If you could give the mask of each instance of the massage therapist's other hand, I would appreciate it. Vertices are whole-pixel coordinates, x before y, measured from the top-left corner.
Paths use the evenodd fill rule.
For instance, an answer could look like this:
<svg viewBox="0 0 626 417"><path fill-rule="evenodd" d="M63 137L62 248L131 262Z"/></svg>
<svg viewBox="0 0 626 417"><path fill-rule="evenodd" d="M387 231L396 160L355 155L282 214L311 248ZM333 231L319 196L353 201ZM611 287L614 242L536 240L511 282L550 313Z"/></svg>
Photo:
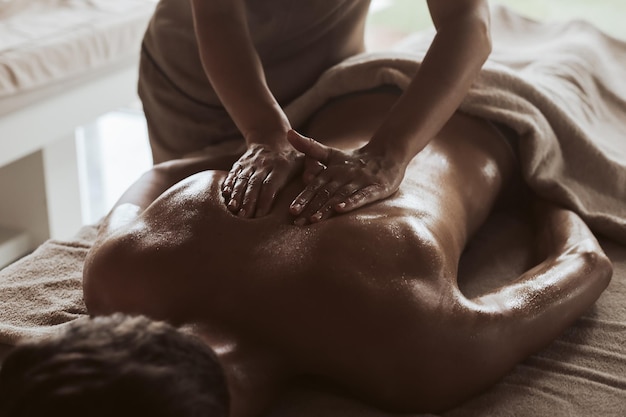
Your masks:
<svg viewBox="0 0 626 417"><path fill-rule="evenodd" d="M279 191L302 169L303 156L290 146L288 142L283 140L284 145L271 145L255 143L249 145L247 150L233 165L222 186L222 194L229 210L235 215L247 218L264 216L269 213L273 202Z"/></svg>
<svg viewBox="0 0 626 417"><path fill-rule="evenodd" d="M288 134L288 139L294 148L306 155L306 163L303 177L307 186L294 200L290 207L291 213L296 216L295 225L301 225L318 222L328 218L335 213L345 213L371 203L388 197L396 192L404 176L406 165L385 159L380 155L370 153L363 148L348 152L326 146L310 138L305 137L291 129Z"/></svg>

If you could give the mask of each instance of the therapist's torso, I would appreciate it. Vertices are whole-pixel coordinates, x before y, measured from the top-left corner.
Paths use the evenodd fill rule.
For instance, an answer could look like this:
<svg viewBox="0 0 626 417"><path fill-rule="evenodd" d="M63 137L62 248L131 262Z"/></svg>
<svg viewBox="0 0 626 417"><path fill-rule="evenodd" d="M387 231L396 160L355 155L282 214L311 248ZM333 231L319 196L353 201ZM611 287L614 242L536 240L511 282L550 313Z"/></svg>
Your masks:
<svg viewBox="0 0 626 417"><path fill-rule="evenodd" d="M268 85L279 102L285 105L310 87L324 70L347 58L364 50L364 27L370 0L245 0L248 23L252 39L263 64ZM220 105L219 101L204 72L200 60L194 31L190 0L161 0L150 23L144 39L144 47L154 62L172 83L185 93L199 102L209 105Z"/></svg>

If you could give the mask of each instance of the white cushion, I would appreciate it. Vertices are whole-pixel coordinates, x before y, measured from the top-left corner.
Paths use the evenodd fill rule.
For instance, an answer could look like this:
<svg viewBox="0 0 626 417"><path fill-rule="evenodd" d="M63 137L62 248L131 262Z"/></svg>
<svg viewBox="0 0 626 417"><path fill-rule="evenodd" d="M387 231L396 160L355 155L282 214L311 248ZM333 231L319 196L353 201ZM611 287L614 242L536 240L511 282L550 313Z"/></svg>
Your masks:
<svg viewBox="0 0 626 417"><path fill-rule="evenodd" d="M128 60L138 56L142 37L157 0L0 0L0 115L10 112L38 98L38 92L46 93L54 90L56 86L76 80Z"/></svg>

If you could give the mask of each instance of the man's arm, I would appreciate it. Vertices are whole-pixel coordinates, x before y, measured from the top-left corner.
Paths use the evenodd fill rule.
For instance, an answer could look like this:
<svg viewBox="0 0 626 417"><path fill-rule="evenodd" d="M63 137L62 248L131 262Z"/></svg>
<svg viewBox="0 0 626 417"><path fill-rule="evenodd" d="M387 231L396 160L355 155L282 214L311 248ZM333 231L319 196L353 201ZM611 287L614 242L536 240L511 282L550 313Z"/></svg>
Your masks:
<svg viewBox="0 0 626 417"><path fill-rule="evenodd" d="M611 264L595 238L581 219L573 212L540 202L537 209L540 219L540 230L537 239L541 247L543 262L525 273L512 283L468 301L459 292L452 305L453 320L440 328L447 342L440 345L431 359L431 368L421 369L430 375L429 384L422 390L429 390L429 401L433 410L440 411L464 401L491 386L511 371L513 367L557 338L564 330L589 309L608 285L612 274ZM403 392L404 398L410 398L411 391Z"/></svg>
<svg viewBox="0 0 626 417"><path fill-rule="evenodd" d="M588 227L574 212L540 201L535 208L540 229L537 238L539 255L545 260L510 284L470 301L474 313L467 316L462 327L466 329L463 342L472 358L469 373L485 381L487 386L496 381L523 359L545 347L555 339L569 326L589 309L609 284L612 274L612 265Z"/></svg>
<svg viewBox="0 0 626 417"><path fill-rule="evenodd" d="M612 274L612 265L594 236L580 217L574 213L546 202L539 202L534 205L540 229L537 238L537 247L544 261L524 274L514 282L477 299L478 304L494 312L503 320L504 328L511 332L509 340L518 340L521 353L525 356L543 347L558 336L562 331L590 308L609 284Z"/></svg>

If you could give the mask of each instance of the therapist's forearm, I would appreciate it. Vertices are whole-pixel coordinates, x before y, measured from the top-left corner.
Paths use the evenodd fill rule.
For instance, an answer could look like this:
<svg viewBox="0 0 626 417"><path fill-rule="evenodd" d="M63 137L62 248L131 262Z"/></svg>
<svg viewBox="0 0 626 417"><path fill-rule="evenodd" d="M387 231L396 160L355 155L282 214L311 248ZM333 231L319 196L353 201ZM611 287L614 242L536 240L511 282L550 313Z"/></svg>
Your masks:
<svg viewBox="0 0 626 417"><path fill-rule="evenodd" d="M285 133L290 129L289 121L267 85L261 62L252 42L247 25L245 11L241 0L191 0L196 34L198 40L200 56L205 72L222 103L248 143L263 143L282 136L286 145Z"/></svg>
<svg viewBox="0 0 626 417"><path fill-rule="evenodd" d="M364 149L405 165L435 136L458 108L491 51L491 44L487 21L468 16L439 29L414 79Z"/></svg>

